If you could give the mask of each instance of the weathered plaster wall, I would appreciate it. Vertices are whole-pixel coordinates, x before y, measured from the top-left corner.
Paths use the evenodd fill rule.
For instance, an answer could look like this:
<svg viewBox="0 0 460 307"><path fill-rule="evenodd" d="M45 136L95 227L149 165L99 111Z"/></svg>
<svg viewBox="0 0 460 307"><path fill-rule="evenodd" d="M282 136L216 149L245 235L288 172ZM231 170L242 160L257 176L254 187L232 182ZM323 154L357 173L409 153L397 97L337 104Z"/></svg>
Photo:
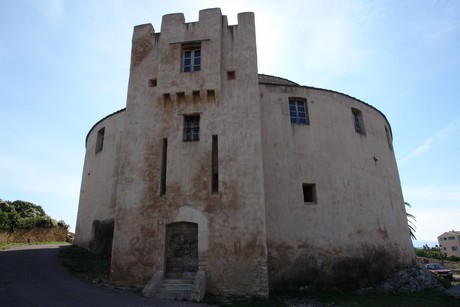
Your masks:
<svg viewBox="0 0 460 307"><path fill-rule="evenodd" d="M156 271L164 269L165 225L179 220L198 223L199 267L207 272L207 292L231 295L268 296L266 257L264 194L260 126L260 115L254 20L253 13L238 14L238 25L228 27L226 18L222 16L219 9L201 10L198 23L185 23L182 13L163 16L161 33L155 33L151 24L136 27L134 32L126 117L121 154L120 180L118 187L112 260L112 278L114 282L144 285ZM202 64L200 72L181 73L181 43L201 40ZM182 142L184 117L189 114L200 114L200 140L196 142ZM219 193L211 194L212 135L218 135ZM161 156L164 137L167 138L166 194L160 197ZM235 79L227 80L227 70L235 71ZM148 79L156 79L156 86L148 86Z"/></svg>
<svg viewBox="0 0 460 307"><path fill-rule="evenodd" d="M166 225L176 222L197 223L199 268L206 271L208 293L226 295L267 297L269 279L271 286L286 284L352 285L382 277L392 268L411 264L415 258L408 231L404 205L395 157L384 127L391 136L389 124L382 114L370 106L351 97L331 91L297 86L287 80L276 86L276 78L265 77L273 84L258 84L254 15L250 13L239 13L237 25L229 26L218 8L200 11L198 22L186 23L183 14L164 15L159 33L149 24L134 27L130 74L126 110L109 116L95 125L88 135L76 232L75 243L83 247L104 250L110 249L102 228L93 232L93 225L114 225L111 279L116 283L144 286L156 271L165 269ZM182 44L201 43L201 71L181 73ZM310 125L292 125L289 118L288 97L306 98ZM183 142L184 115L200 115L200 141ZM218 137L219 192L212 193L212 136ZM303 202L302 183L316 183L317 204L307 204ZM364 121L365 135L355 133L351 108L360 109ZM162 152L167 139L165 194L161 194ZM97 132L105 127L104 149L95 154Z"/></svg>
<svg viewBox="0 0 460 307"><path fill-rule="evenodd" d="M86 142L86 151L83 171L82 180L74 243L85 248L92 249L93 234L94 236L93 225L95 221L106 221L114 218L114 210L116 203L116 192L119 175L118 176L119 164L119 154L121 143L121 136L124 125L124 111L119 111L97 123L88 134ZM105 128L104 136L103 149L96 153L96 145L98 132L101 128Z"/></svg>
<svg viewBox="0 0 460 307"><path fill-rule="evenodd" d="M264 172L270 281L271 285L283 283L315 284L327 285L365 283L381 277L396 266L404 266L413 263L415 257L408 231L405 208L394 153L387 139L385 127L390 131L389 124L381 113L368 105L340 93L306 87L261 85L262 124L264 155ZM310 125L290 124L288 97L299 97L307 100ZM306 204L303 200L302 183L316 183L317 204ZM361 110L365 128L365 136L355 132L351 107Z"/></svg>

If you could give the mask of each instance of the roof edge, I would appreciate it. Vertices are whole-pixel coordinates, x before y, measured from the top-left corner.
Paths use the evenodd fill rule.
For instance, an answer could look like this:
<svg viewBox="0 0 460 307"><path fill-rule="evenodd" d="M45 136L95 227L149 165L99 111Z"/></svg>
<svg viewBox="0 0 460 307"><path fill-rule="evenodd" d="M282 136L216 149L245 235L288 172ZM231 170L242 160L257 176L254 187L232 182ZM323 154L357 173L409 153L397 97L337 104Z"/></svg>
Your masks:
<svg viewBox="0 0 460 307"><path fill-rule="evenodd" d="M88 132L85 139L85 148L87 145L88 138L90 134L96 126L108 118L113 116L126 110L126 106L125 108L121 109L110 114L101 119L94 124Z"/></svg>

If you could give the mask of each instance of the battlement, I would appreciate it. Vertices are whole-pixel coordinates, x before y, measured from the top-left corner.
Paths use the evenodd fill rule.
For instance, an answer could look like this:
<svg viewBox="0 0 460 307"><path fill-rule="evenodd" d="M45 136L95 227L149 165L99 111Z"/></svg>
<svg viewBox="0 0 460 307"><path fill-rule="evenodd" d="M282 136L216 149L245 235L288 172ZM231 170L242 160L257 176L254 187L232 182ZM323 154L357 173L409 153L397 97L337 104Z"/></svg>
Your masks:
<svg viewBox="0 0 460 307"><path fill-rule="evenodd" d="M210 9L199 10L199 20L195 22L190 22L186 23L185 18L183 13L177 13L164 15L162 19L161 32L166 32L170 29L175 29L181 25L190 28L195 26L199 24L203 27L210 27L214 26L218 24L224 27L228 27L228 20L226 15L222 15L221 8L212 8ZM244 12L238 14L238 25L242 24L246 25L247 24L254 25L254 12Z"/></svg>
<svg viewBox="0 0 460 307"><path fill-rule="evenodd" d="M140 39L147 39L152 40L153 37L159 38L160 34L164 34L161 36L173 37L195 35L202 35L207 32L210 31L216 32L215 29L236 28L239 26L246 28L255 28L255 18L253 12L244 12L237 15L238 24L229 26L227 16L223 15L220 8L212 8L199 11L199 20L194 22L186 22L184 14L180 13L167 14L162 17L160 32L156 33L153 25L149 23L135 26L133 34L133 42L134 42Z"/></svg>

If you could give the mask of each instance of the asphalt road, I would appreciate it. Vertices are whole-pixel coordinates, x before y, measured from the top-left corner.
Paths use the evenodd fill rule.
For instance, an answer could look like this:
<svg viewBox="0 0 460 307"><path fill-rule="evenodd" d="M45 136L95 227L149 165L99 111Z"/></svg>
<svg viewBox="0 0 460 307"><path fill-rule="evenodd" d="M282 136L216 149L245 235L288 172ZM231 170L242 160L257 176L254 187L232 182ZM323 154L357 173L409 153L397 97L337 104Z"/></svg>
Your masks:
<svg viewBox="0 0 460 307"><path fill-rule="evenodd" d="M69 273L59 262L58 257L59 245L43 245L41 246L31 246L19 247L0 252L0 306L4 307L11 306L17 307L24 306L89 306L182 306L209 306L202 304L187 302L162 300L142 297L143 296L116 290L101 288L83 281Z"/></svg>

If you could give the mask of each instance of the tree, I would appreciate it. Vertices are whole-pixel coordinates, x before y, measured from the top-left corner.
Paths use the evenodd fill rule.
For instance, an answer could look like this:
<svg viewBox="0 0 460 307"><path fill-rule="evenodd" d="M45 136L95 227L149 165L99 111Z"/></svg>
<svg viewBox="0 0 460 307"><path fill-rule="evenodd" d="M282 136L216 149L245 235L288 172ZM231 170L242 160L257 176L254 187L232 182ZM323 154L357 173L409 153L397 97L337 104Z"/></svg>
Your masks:
<svg viewBox="0 0 460 307"><path fill-rule="evenodd" d="M56 221L46 214L42 207L29 202L18 200L12 202L6 201L0 199L0 229L14 230L18 228L32 228L36 227L41 228L45 228L58 226L68 228L69 226L63 221Z"/></svg>
<svg viewBox="0 0 460 307"><path fill-rule="evenodd" d="M411 239L416 240L415 231L416 233L415 229L416 227L414 222L416 221L416 217L411 214L406 212L407 222L408 220L408 226L411 238ZM410 203L406 202L404 202L405 205L411 208L412 207Z"/></svg>

